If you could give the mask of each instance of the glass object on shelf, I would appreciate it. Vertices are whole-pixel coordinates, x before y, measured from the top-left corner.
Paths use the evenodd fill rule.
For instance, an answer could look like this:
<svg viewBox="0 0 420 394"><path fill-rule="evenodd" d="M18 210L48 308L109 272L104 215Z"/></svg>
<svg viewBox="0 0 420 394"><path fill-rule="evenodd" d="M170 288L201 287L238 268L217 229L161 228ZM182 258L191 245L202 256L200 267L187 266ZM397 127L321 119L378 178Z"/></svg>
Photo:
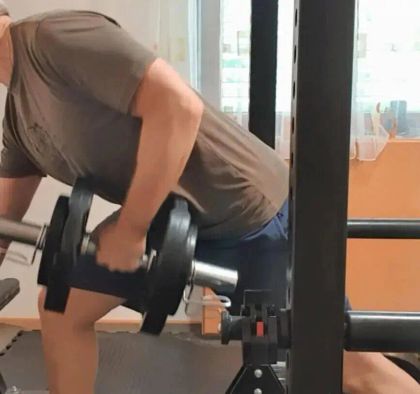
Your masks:
<svg viewBox="0 0 420 394"><path fill-rule="evenodd" d="M373 161L377 159L384 149L390 137L390 133L383 127L383 115L381 111L381 103L377 103L374 107L370 114L366 114L365 110L355 110L356 104L353 105L352 122L352 142L350 159L355 159L356 158L361 161Z"/></svg>
<svg viewBox="0 0 420 394"><path fill-rule="evenodd" d="M420 15L420 2L416 0L401 0L396 7L395 1L387 0L379 2L368 0L358 0L358 8L357 45L355 53L355 68L353 102L358 112L370 115L379 102L381 108L380 121L382 126L389 134L390 138L420 138L420 72L420 26L418 22ZM371 133L371 128L366 127L366 134Z"/></svg>

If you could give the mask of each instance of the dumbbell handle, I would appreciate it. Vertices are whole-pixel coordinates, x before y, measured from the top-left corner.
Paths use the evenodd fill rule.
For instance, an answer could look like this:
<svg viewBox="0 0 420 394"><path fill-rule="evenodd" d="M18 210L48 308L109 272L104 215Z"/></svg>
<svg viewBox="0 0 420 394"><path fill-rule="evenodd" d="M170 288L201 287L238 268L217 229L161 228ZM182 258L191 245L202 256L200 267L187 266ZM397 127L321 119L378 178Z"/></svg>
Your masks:
<svg viewBox="0 0 420 394"><path fill-rule="evenodd" d="M84 238L83 239L80 251L81 255L94 255L96 254L97 246L93 241L90 236L90 234L85 234ZM140 268L142 268L148 270L150 266L151 260L148 255L144 255L141 260L140 264Z"/></svg>
<svg viewBox="0 0 420 394"><path fill-rule="evenodd" d="M238 280L238 275L237 271L221 267L196 260L193 260L192 265L191 276L188 281L198 286L210 287L217 291L232 292L236 287ZM0 217L0 238L11 241L27 244L42 249L44 241L42 238L45 233L46 226L42 226L32 223L22 222ZM87 233L82 243L81 248L81 254L96 254L96 246L91 240ZM149 268L151 261L149 256L145 255L142 259L140 266L145 269Z"/></svg>

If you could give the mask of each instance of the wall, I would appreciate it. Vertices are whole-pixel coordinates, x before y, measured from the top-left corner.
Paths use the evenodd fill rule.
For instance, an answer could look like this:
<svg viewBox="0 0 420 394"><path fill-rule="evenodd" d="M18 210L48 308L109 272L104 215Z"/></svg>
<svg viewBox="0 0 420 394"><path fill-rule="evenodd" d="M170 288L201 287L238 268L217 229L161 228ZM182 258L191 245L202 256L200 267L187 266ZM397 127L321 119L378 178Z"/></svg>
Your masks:
<svg viewBox="0 0 420 394"><path fill-rule="evenodd" d="M420 311L420 240L348 240L347 287L353 307L363 309ZM349 217L365 217L420 218L420 141L411 141L391 140L376 162L351 162L349 200Z"/></svg>
<svg viewBox="0 0 420 394"><path fill-rule="evenodd" d="M169 18L174 17L174 13L162 12L163 7L169 5L168 0L157 1L141 0L125 0L121 1L111 0L56 0L52 2L45 0L30 1L26 0L8 1L12 17L16 19L23 18L32 14L53 9L90 9L108 14L118 20L120 24L145 45L157 51L162 47L164 58L171 55L171 45L164 40L169 38L168 33L176 28L180 36L186 36L188 31L187 22L189 17L188 12L188 0L177 0L177 23L175 27L165 29L165 33L160 35L160 24L167 24ZM6 261L1 268L0 278L15 277L20 280L22 289L20 295L0 313L0 318L15 319L32 319L37 318L36 300L38 291L36 283L36 277L38 266L30 267L19 265ZM42 182L29 211L25 219L39 223L45 223L49 221L57 196L61 193L68 193L71 189L49 178ZM97 198L94 203L88 226L91 229L117 207ZM177 56L175 66L186 79L189 72L188 55L187 48L179 55L180 51L176 51ZM138 319L139 315L124 308L118 308L107 316L107 320L117 320ZM200 308L192 308L192 318L186 316L181 308L174 319L183 321L200 319ZM24 253L29 259L33 249L14 244L11 249ZM6 89L2 88L0 92L0 108L4 108ZM184 39L176 41L187 44ZM184 21L184 26L180 26L180 21ZM0 116L4 115L0 111Z"/></svg>
<svg viewBox="0 0 420 394"><path fill-rule="evenodd" d="M408 311L420 311L420 240L349 240L347 258L347 291L354 309ZM391 140L377 160L372 162L363 162L352 160L350 164L349 195L349 217L370 218L420 218L420 141L407 141ZM204 308L202 330L204 334L217 334L221 309L213 307Z"/></svg>

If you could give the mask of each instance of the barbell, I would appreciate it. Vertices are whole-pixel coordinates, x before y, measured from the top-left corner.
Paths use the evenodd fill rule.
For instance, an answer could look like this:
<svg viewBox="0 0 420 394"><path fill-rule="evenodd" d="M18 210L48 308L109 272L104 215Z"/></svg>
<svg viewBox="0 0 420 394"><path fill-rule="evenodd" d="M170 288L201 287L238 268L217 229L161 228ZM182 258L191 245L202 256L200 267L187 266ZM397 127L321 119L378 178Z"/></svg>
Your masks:
<svg viewBox="0 0 420 394"><path fill-rule="evenodd" d="M138 270L144 270L146 277L146 302L141 330L143 332L156 335L160 334L166 322L167 316L175 314L182 300L185 288L189 285L210 287L217 292L231 293L235 290L238 280L237 271L196 260L194 256L198 231L192 221L187 202L180 198L172 198L163 216L164 229L158 249L149 251L141 260ZM86 257L94 258L96 246L86 229L86 225L94 195L88 181L84 179L77 179L70 196L60 196L57 201L49 225L40 225L12 220L0 217L0 238L34 246L36 250L42 250L41 260L38 275L38 284L46 286L47 292L44 306L47 310L64 313L66 308L71 285L70 280L72 272L77 264L83 264Z"/></svg>

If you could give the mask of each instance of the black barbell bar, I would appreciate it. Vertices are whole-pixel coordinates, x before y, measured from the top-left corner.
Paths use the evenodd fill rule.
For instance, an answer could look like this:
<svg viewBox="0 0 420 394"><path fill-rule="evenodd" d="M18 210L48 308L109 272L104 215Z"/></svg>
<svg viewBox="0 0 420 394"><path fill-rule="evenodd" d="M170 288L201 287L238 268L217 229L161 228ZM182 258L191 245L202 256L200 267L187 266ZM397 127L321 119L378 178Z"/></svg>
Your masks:
<svg viewBox="0 0 420 394"><path fill-rule="evenodd" d="M345 330L345 349L352 351L375 352L420 352L420 313L412 312L392 312L370 311L350 311L346 313Z"/></svg>
<svg viewBox="0 0 420 394"><path fill-rule="evenodd" d="M357 239L420 239L420 220L414 219L350 219L348 222L348 238ZM45 227L32 223L15 221L1 216L0 221L0 237L6 240L24 243L30 245L37 246L40 241L39 237Z"/></svg>
<svg viewBox="0 0 420 394"><path fill-rule="evenodd" d="M410 219L352 219L348 221L348 238L371 239L420 239L420 220Z"/></svg>
<svg viewBox="0 0 420 394"><path fill-rule="evenodd" d="M344 343L344 348L349 351L371 352L414 353L420 352L420 313L412 312L392 312L370 311L348 311L345 315L345 322L343 327ZM226 311L222 313L220 329L222 344L227 344L232 340L242 340L242 322L248 317L240 316L232 316ZM278 343L280 348L290 348L290 344L293 338L290 328L290 318L289 311L282 309L276 312L277 317Z"/></svg>

